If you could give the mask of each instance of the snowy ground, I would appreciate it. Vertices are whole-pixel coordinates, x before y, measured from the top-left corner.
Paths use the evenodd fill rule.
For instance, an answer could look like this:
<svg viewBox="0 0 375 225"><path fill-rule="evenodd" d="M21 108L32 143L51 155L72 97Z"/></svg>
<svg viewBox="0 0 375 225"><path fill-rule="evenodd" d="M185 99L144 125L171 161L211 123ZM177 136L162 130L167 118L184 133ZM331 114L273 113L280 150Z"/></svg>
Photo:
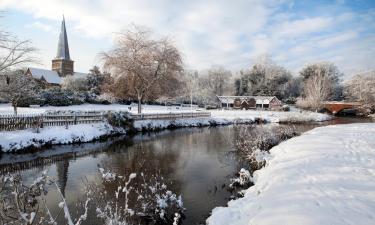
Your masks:
<svg viewBox="0 0 375 225"><path fill-rule="evenodd" d="M100 138L100 137L113 134L115 132L125 132L122 130L114 129L113 127L105 123L99 123L95 124L90 124L70 125L67 130L65 126L47 127L42 129L41 128L39 134L33 129L22 130L9 132L10 131L0 131L0 150L4 152L13 151L33 146L35 147L39 147L46 144L65 144L81 142L88 142Z"/></svg>
<svg viewBox="0 0 375 225"><path fill-rule="evenodd" d="M319 122L326 121L332 119L332 117L326 114L312 112L300 110L301 111L293 111L289 112L279 111L275 111L253 110L210 110L211 114L213 118L236 119L249 119L260 118L269 122L292 122L296 123L311 122Z"/></svg>
<svg viewBox="0 0 375 225"><path fill-rule="evenodd" d="M134 126L137 130L157 130L169 128L184 127L192 127L217 125L253 123L259 119L269 122L298 122L296 123L325 121L333 118L328 115L304 111L295 111L289 112L249 110L248 111L234 110L210 110L212 118L188 118L172 120L149 120L135 121ZM22 131L0 132L0 147L2 151L11 151L24 148L31 146L39 146L46 143L55 144L61 144L77 142L87 142L114 131L110 125L106 125L104 130L104 124L96 124L92 125L81 125L69 126L69 130L64 127L42 128L40 133L36 133L33 129L24 130ZM44 113L49 110L95 111L125 111L129 110L133 113L136 113L136 106L122 105L118 104L104 105L85 104L81 105L62 107L18 108L19 114L37 114ZM174 113L191 111L191 107L167 107L163 106L143 105L143 113ZM8 104L0 104L0 114L13 114L13 108Z"/></svg>
<svg viewBox="0 0 375 225"><path fill-rule="evenodd" d="M293 110L290 112L275 111L253 110L207 110L211 113L213 118L231 120L229 121L238 120L253 120L256 118L260 118L269 122L319 122L332 119L332 117L325 114L311 112L307 111ZM85 111L106 111L110 110L115 111L129 111L133 113L137 113L137 106L131 105L133 106L116 104L106 105L84 104L80 105L61 107L54 107L50 106L37 108L18 107L18 114L38 114L43 113L49 110L62 110ZM143 113L169 113L187 112L192 111L190 107L163 106L147 105L143 105ZM8 104L0 104L0 114L13 114L13 108ZM202 109L201 111L206 111Z"/></svg>
<svg viewBox="0 0 375 225"><path fill-rule="evenodd" d="M273 224L328 224L332 225L353 224L369 225L375 223L375 124L358 124L336 125L316 128L298 137L290 139L271 149L269 158L266 167L254 173L255 185L245 191L245 197L228 203L229 207L218 207L213 210L213 214L207 220L208 224L223 225L233 224L237 225L244 224L268 225Z"/></svg>

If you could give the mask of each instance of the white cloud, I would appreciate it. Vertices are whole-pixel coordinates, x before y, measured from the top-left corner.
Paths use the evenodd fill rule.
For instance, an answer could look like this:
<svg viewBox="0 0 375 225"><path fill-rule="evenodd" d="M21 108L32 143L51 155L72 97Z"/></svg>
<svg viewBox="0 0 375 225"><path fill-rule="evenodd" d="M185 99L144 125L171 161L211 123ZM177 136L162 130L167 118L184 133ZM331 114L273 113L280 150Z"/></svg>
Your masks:
<svg viewBox="0 0 375 225"><path fill-rule="evenodd" d="M294 70L309 60L320 58L319 50L332 53L331 59L340 62L348 58L350 54L342 56L336 55L342 53L333 48L338 45L343 52L346 43L358 42L362 38L359 32L366 31L374 32L374 26L367 26L374 22L374 11L359 15L354 12L347 10L338 15L333 14L298 17L293 10L295 6L293 0L240 0L236 1L218 0L183 0L179 1L169 0L160 0L156 1L148 0L99 0L95 1L77 0L1 0L0 7L14 9L33 16L37 20L28 26L48 31L51 27L40 22L39 18L55 21L60 21L63 13L70 26L67 30L83 37L89 42L93 40L112 40L113 33L125 28L132 23L149 27L158 35L168 35L172 37L176 44L182 51L186 64L189 68L204 69L216 64L221 64L231 69L237 70L250 66L250 62L258 55L267 53L273 55L276 60ZM357 50L356 54L365 57L375 57L375 53L373 49L364 52L363 48L352 48L352 51ZM355 67L367 66L367 64L356 61ZM93 50L102 51L101 47L92 45ZM356 27L349 25L357 20Z"/></svg>
<svg viewBox="0 0 375 225"><path fill-rule="evenodd" d="M34 28L39 29L46 32L54 32L55 34L56 30L56 29L51 26L51 25L43 23L39 21L37 21L30 24L28 24L24 27L30 28Z"/></svg>
<svg viewBox="0 0 375 225"><path fill-rule="evenodd" d="M275 30L277 34L276 35L280 37L286 37L290 38L308 34L320 31L327 28L332 25L332 18L325 18L318 17L314 18L310 18L300 19L282 22Z"/></svg>
<svg viewBox="0 0 375 225"><path fill-rule="evenodd" d="M319 42L319 45L323 47L327 47L339 44L356 38L358 37L358 33L354 31L349 31L344 33L338 34L337 34L333 36L323 39Z"/></svg>

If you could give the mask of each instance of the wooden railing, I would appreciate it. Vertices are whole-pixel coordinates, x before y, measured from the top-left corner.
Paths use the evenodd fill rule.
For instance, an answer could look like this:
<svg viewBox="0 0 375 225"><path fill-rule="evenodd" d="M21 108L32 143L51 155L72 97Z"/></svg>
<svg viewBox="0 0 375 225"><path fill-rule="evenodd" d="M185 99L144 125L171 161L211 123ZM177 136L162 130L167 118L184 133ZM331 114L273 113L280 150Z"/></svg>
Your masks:
<svg viewBox="0 0 375 225"><path fill-rule="evenodd" d="M49 114L27 115L0 115L0 130L11 131L15 130L19 130L31 128L39 128L47 126L63 126L79 124L99 123L104 121L104 113L100 112L86 112L84 113L71 113L65 114L67 113L62 114L58 113L54 114Z"/></svg>
<svg viewBox="0 0 375 225"><path fill-rule="evenodd" d="M0 115L0 130L10 131L15 130L20 130L29 128L33 128L40 127L42 123L43 120L42 115Z"/></svg>
<svg viewBox="0 0 375 225"><path fill-rule="evenodd" d="M10 131L26 129L31 128L39 128L49 126L65 126L79 124L87 124L104 122L106 117L106 112L83 112L77 113L71 112L73 113L52 113L32 115L0 115L0 131ZM130 114L134 120L144 120L148 119L152 120L159 119L172 119L185 118L208 117L212 116L210 112L185 112L181 113L175 113L141 114Z"/></svg>
<svg viewBox="0 0 375 225"><path fill-rule="evenodd" d="M136 120L156 119L171 119L186 118L205 117L211 117L211 113L209 112L185 112L181 113L167 113L149 114L144 114L146 113L138 114L132 114L133 119Z"/></svg>

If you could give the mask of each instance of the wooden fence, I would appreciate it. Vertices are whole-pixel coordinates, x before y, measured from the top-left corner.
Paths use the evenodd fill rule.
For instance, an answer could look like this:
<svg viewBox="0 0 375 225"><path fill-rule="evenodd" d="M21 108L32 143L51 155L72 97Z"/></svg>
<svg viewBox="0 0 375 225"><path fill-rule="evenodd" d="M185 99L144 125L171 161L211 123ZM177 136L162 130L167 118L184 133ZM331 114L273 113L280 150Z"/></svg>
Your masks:
<svg viewBox="0 0 375 225"><path fill-rule="evenodd" d="M0 130L11 131L15 130L19 130L31 128L39 128L47 126L65 126L69 125L80 124L99 123L104 121L104 114L99 112L84 112L86 113L74 114L76 113L62 114L49 114L27 115L0 115Z"/></svg>
<svg viewBox="0 0 375 225"><path fill-rule="evenodd" d="M31 128L39 128L47 126L65 126L79 124L84 124L99 123L105 121L106 115L104 112L91 112L77 113L71 112L73 113L54 113L31 115L0 115L0 131L9 131L26 129ZM186 112L182 113L169 113L147 114L130 114L134 120L159 119L170 119L187 118L206 117L210 117L212 113L206 112Z"/></svg>

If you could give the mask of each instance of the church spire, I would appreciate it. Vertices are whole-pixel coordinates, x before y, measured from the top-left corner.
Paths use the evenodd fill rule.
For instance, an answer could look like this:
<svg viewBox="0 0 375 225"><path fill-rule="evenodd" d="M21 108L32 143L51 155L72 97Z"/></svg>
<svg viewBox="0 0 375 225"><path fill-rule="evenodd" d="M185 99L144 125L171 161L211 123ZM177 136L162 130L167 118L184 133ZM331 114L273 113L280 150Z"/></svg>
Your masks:
<svg viewBox="0 0 375 225"><path fill-rule="evenodd" d="M67 34L65 24L65 19L63 14L63 20L61 25L61 29L59 37L58 47L57 52L56 59L61 59L70 60L70 58L68 42Z"/></svg>
<svg viewBox="0 0 375 225"><path fill-rule="evenodd" d="M60 77L64 77L67 75L73 75L74 73L74 62L70 58L68 42L66 29L65 24L65 19L63 15L63 17L59 39L57 53L56 57L52 60L52 70L58 72L58 73Z"/></svg>

